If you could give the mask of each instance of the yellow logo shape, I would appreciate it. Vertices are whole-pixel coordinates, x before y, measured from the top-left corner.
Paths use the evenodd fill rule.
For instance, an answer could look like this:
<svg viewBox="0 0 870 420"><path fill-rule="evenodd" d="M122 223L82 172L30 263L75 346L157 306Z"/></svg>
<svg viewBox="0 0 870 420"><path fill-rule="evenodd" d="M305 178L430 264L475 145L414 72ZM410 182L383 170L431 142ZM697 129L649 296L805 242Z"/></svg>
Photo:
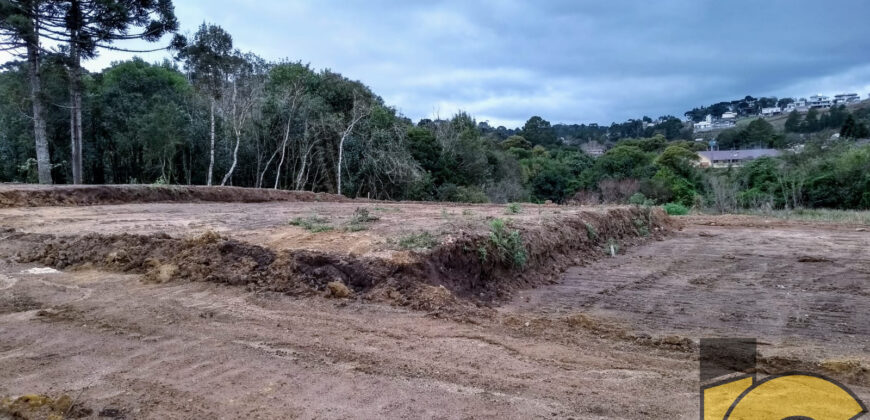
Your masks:
<svg viewBox="0 0 870 420"><path fill-rule="evenodd" d="M834 381L821 376L807 373L794 373L778 376L769 377L761 381L755 381L754 377L748 376L709 386L702 389L702 405L701 410L702 420L779 420L789 418L807 418L817 420L849 420L856 419L867 411L866 407L847 389Z"/></svg>

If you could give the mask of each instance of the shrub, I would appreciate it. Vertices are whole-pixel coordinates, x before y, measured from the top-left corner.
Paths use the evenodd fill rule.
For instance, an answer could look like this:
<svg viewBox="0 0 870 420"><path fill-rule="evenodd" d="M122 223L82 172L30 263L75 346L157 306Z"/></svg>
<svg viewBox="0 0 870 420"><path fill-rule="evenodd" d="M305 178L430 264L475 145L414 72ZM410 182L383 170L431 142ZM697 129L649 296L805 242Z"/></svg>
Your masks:
<svg viewBox="0 0 870 420"><path fill-rule="evenodd" d="M493 249L495 255L500 262L509 262L516 267L524 267L527 261L527 255L521 235L518 230L512 230L508 229L504 220L500 219L496 219L491 222L490 229L490 244ZM479 250L481 258L485 260L487 255L486 248L484 247Z"/></svg>
<svg viewBox="0 0 870 420"><path fill-rule="evenodd" d="M687 215L689 212L688 208L681 204L677 203L668 203L663 206L664 211L669 215Z"/></svg>
<svg viewBox="0 0 870 420"><path fill-rule="evenodd" d="M517 203L509 203L507 207L505 213L506 214L518 214L522 211L522 207Z"/></svg>

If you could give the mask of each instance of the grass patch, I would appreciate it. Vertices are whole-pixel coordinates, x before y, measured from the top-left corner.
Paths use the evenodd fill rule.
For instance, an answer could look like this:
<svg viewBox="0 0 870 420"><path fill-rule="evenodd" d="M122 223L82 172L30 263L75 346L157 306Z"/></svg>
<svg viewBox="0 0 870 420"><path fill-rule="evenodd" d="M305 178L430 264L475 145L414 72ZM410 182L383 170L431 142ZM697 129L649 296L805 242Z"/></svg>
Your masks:
<svg viewBox="0 0 870 420"><path fill-rule="evenodd" d="M334 230L334 227L329 224L330 220L327 218L314 215L306 218L297 217L291 220L289 224L294 226L298 226L315 233L326 232Z"/></svg>
<svg viewBox="0 0 870 420"><path fill-rule="evenodd" d="M791 209L787 210L772 210L768 211L756 210L750 210L739 212L745 214L770 217L778 218L787 220L814 221L833 223L843 223L865 225L870 225L870 211L845 210L827 209Z"/></svg>
<svg viewBox="0 0 870 420"><path fill-rule="evenodd" d="M509 215L518 214L522 212L522 207L517 203L511 203L506 206L505 214Z"/></svg>
<svg viewBox="0 0 870 420"><path fill-rule="evenodd" d="M398 213L403 211L402 209L394 207L375 207L371 210L375 211L387 213Z"/></svg>
<svg viewBox="0 0 870 420"><path fill-rule="evenodd" d="M469 209L465 209L462 211L462 215L465 216L473 216L474 214L475 213L471 210Z"/></svg>
<svg viewBox="0 0 870 420"><path fill-rule="evenodd" d="M527 261L527 254L521 234L518 230L513 230L508 228L504 220L500 219L494 219L490 225L489 246L493 251L493 256L497 258L499 262L509 262L516 267L524 267ZM479 250L480 257L485 261L488 256L487 247L481 247Z"/></svg>
<svg viewBox="0 0 870 420"><path fill-rule="evenodd" d="M398 240L398 245L400 249L407 250L423 250L435 247L439 242L435 236L428 232L422 232L405 235Z"/></svg>
<svg viewBox="0 0 870 420"><path fill-rule="evenodd" d="M668 203L662 206L664 210L667 214L672 216L677 215L686 215L689 213L689 209L683 205L678 203Z"/></svg>

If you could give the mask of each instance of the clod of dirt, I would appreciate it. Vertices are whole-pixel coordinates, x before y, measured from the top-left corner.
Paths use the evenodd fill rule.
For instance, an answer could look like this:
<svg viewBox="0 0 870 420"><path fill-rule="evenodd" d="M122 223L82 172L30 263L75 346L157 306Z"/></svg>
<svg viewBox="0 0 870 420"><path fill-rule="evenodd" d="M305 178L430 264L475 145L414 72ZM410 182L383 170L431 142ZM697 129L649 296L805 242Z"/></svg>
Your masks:
<svg viewBox="0 0 870 420"><path fill-rule="evenodd" d="M338 298L346 298L351 296L352 292L346 285L339 281L334 281L327 284L328 294L329 297Z"/></svg>
<svg viewBox="0 0 870 420"><path fill-rule="evenodd" d="M831 262L831 260L827 258L814 256L801 256L798 258L798 262L810 263Z"/></svg>

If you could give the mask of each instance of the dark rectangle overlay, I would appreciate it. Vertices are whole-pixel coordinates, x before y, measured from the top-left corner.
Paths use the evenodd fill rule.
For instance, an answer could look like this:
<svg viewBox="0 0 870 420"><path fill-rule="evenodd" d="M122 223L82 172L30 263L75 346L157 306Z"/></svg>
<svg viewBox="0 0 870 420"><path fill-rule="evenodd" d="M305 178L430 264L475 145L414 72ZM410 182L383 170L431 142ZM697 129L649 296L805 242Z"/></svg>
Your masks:
<svg viewBox="0 0 870 420"><path fill-rule="evenodd" d="M700 338L700 379L701 383L725 376L737 373L754 373L756 365L757 343L756 338Z"/></svg>

